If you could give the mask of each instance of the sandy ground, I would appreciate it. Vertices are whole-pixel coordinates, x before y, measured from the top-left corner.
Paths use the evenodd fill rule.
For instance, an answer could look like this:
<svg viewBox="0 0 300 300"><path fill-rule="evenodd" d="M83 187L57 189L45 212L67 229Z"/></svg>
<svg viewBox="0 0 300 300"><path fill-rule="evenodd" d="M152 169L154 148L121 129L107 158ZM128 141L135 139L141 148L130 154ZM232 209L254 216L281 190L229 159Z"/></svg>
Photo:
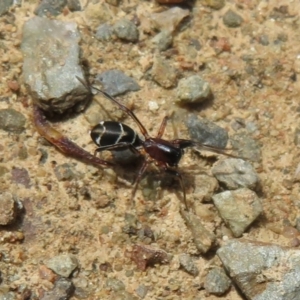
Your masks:
<svg viewBox="0 0 300 300"><path fill-rule="evenodd" d="M155 201L148 200L142 193L143 184L137 191L135 208L130 203L131 183L109 170L101 170L65 156L42 140L31 121L31 99L22 82L22 56L20 49L23 23L32 17L36 3L24 3L0 19L0 67L0 109L13 108L23 114L27 119L26 130L17 135L0 130L0 165L8 170L0 179L1 190L9 190L22 202L25 209L16 225L1 228L0 261L3 285L16 290L24 283L35 294L52 288L52 282L42 277L40 269L46 260L61 253L73 253L79 261L80 269L74 276L75 285L85 291L88 299L115 299L112 292L105 288L107 278L117 278L123 282L128 293L135 295L135 291L141 284L149 287L146 299L242 299L233 287L226 295L219 297L208 295L202 287L209 266L221 264L213 253L207 257L195 256L200 275L194 277L178 269L178 255L182 253L197 254L191 235L179 213L181 193L179 185L161 189ZM133 107L136 114L151 133L156 133L163 117L174 109L175 115L166 131L165 138L170 140L175 134L182 138L189 138L183 121L189 112L194 112L213 121L233 134L232 124L238 118L255 125L257 130L249 134L261 144L262 162L254 164L261 180L264 215L243 235L248 239L279 244L285 246L298 246L297 233L289 234L291 227L296 227L299 216L299 184L294 178L296 167L300 161L298 148L294 141L295 131L298 126L300 85L297 77L300 71L299 42L300 38L299 21L299 5L297 1L230 1L222 10L215 11L203 6L197 0L187 29L176 33L174 37L174 52L170 51L170 60L178 71L179 78L200 72L201 76L209 82L214 95L214 102L202 109L192 109L180 108L174 104L175 90L162 88L151 80L146 80L144 66L152 60L154 53L153 46L149 46L153 32L141 34L140 43L134 44L118 42L102 44L92 36L102 19L96 13L97 4L90 4L84 12L71 13L66 10L58 19L77 22L82 35L82 57L89 63L91 76L103 71L116 68L135 78L141 86L141 90L121 97L126 104ZM122 232L128 213L136 217L142 224L150 226L157 238L151 245L164 250L174 256L170 263L140 271L128 256L134 244L142 243L138 238ZM54 123L54 127L93 154L95 147L88 134L91 126L87 120L88 111L66 121ZM106 5L112 23L126 14L132 17L141 10L152 11L159 7L151 1L125 1L118 7ZM231 237L231 233L221 221L212 205L207 203L208 218L204 222L205 226L216 231L221 244L224 237ZM197 165L209 172L211 164L189 150L180 165L184 172L194 174ZM114 107L100 98L108 112L103 112L98 104L93 106L93 113L99 107L99 115L105 119L120 119L134 127L132 120L115 111ZM240 28L227 28L221 18L230 7L245 19ZM68 163L74 175L73 180L59 181L54 172L55 166ZM19 184L12 177L12 168L21 168L27 170L30 181L29 185ZM215 36L224 39L226 45L216 45L230 50L218 53L210 41ZM189 41L191 37L199 39L202 49L193 53L190 49ZM156 112L149 109L149 101L156 101L159 108ZM110 272L101 271L100 266L108 262L112 267ZM269 44L263 46L260 42L262 36L267 36ZM192 187L187 190L187 196L191 201L193 191ZM16 92L11 84L15 81L21 86ZM44 152L48 154L44 164L39 162ZM147 25L142 21L140 29ZM109 205L102 208L107 200Z"/></svg>

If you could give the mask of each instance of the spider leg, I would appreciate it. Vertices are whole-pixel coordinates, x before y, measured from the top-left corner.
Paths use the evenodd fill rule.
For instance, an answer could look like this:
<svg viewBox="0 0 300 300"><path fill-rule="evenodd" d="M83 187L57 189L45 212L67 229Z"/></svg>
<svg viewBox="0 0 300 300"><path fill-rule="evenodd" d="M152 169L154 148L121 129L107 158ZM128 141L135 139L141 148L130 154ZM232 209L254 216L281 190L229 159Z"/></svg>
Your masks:
<svg viewBox="0 0 300 300"><path fill-rule="evenodd" d="M161 164L161 166L164 170L165 172L170 174L176 177L179 181L182 189L183 195L183 199L186 210L189 210L188 207L186 199L186 194L185 187L181 173L175 170L170 168L165 164Z"/></svg>
<svg viewBox="0 0 300 300"><path fill-rule="evenodd" d="M165 128L167 124L167 122L169 118L168 116L165 116L161 124L156 138L161 138L164 132Z"/></svg>
<svg viewBox="0 0 300 300"><path fill-rule="evenodd" d="M149 138L149 135L146 129L141 122L133 112L128 108L124 105L122 104L113 97L111 96L107 93L95 87L91 87L94 89L99 92L108 99L115 103L119 108L130 116L136 123L139 127L141 132L145 137L145 138ZM75 77L89 90L90 90L89 88L83 80L77 76Z"/></svg>
<svg viewBox="0 0 300 300"><path fill-rule="evenodd" d="M123 148L126 149L126 148L130 150L131 150L132 153L139 155L140 153L132 144L124 142L125 143L120 143L113 145L103 146L99 147L95 150L94 155L96 156L97 153L100 152L107 150L111 151Z"/></svg>
<svg viewBox="0 0 300 300"><path fill-rule="evenodd" d="M148 166L151 162L150 162L146 160L143 163L142 167L140 169L133 185L134 185L132 192L132 197L131 195L132 200L132 204L134 201L134 197L138 187L138 185L140 182L142 178L142 177L146 170Z"/></svg>

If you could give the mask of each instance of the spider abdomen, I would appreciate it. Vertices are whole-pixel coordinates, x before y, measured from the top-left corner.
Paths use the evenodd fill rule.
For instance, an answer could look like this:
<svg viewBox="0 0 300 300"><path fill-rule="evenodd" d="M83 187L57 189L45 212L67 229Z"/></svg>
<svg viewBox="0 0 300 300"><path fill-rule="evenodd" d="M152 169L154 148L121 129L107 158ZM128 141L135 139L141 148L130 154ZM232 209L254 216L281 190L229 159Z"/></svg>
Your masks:
<svg viewBox="0 0 300 300"><path fill-rule="evenodd" d="M90 133L92 139L96 145L100 147L104 147L111 146L123 143L129 144L133 146L133 147L137 147L141 145L141 141L139 137L135 131L131 128L125 124L114 121L102 121L93 128Z"/></svg>

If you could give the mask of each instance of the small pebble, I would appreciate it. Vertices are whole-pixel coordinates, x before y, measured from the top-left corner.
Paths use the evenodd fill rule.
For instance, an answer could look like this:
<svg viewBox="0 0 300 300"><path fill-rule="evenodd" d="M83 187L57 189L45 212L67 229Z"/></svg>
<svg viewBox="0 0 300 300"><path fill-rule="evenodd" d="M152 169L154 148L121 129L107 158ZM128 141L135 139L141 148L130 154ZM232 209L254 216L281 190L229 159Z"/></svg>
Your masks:
<svg viewBox="0 0 300 300"><path fill-rule="evenodd" d="M26 121L26 119L23 114L13 109L1 109L0 112L0 129L1 129L8 132L20 133L25 130L24 129Z"/></svg>
<svg viewBox="0 0 300 300"><path fill-rule="evenodd" d="M57 275L51 270L44 265L41 265L39 268L39 275L41 279L46 280L50 282L54 283L57 278Z"/></svg>
<svg viewBox="0 0 300 300"><path fill-rule="evenodd" d="M163 30L163 31L157 34L152 40L152 41L157 47L160 51L164 51L171 47L173 42L173 38L171 33L167 31Z"/></svg>
<svg viewBox="0 0 300 300"><path fill-rule="evenodd" d="M300 145L300 126L297 126L294 133L294 143L297 147L298 146Z"/></svg>
<svg viewBox="0 0 300 300"><path fill-rule="evenodd" d="M108 41L112 39L114 31L112 26L106 23L105 24L101 24L97 29L95 36L98 40L103 41Z"/></svg>
<svg viewBox="0 0 300 300"><path fill-rule="evenodd" d="M74 270L78 267L78 262L77 258L73 255L69 254L62 254L49 259L45 264L46 266L52 270L57 274L62 276L63 277L69 277Z"/></svg>
<svg viewBox="0 0 300 300"><path fill-rule="evenodd" d="M57 165L54 170L54 172L56 176L59 181L69 180L73 179L75 174L74 173L70 164L66 163L65 163L61 165Z"/></svg>
<svg viewBox="0 0 300 300"><path fill-rule="evenodd" d="M231 281L222 268L212 268L208 273L205 279L204 286L205 289L208 293L220 296L224 294L230 288L231 282Z"/></svg>
<svg viewBox="0 0 300 300"><path fill-rule="evenodd" d="M182 104L200 103L211 96L211 90L209 84L205 81L199 76L198 75L194 75L187 78L184 78L179 81L177 89L177 95L176 102Z"/></svg>
<svg viewBox="0 0 300 300"><path fill-rule="evenodd" d="M57 16L62 13L63 8L66 6L67 2L67 0L54 0L56 1L50 0L42 0L34 12L35 14L41 17L48 16L48 15Z"/></svg>
<svg viewBox="0 0 300 300"><path fill-rule="evenodd" d="M67 0L67 4L68 8L71 12L77 11L81 11L82 9L81 5L80 0Z"/></svg>
<svg viewBox="0 0 300 300"><path fill-rule="evenodd" d="M115 33L117 37L123 40L131 42L137 42L139 38L139 33L138 29L134 23L124 18L124 19L119 20L113 27Z"/></svg>
<svg viewBox="0 0 300 300"><path fill-rule="evenodd" d="M243 158L255 162L260 162L262 158L261 151L261 149L257 141L250 137L246 132L242 131L231 137L231 142L232 146L234 149L238 149L238 155Z"/></svg>
<svg viewBox="0 0 300 300"><path fill-rule="evenodd" d="M212 197L214 203L221 217L224 221L230 228L232 232L235 237L240 237L245 231L257 218L263 211L263 207L261 201L254 192L246 188L242 188L234 191L227 191L217 194Z"/></svg>
<svg viewBox="0 0 300 300"><path fill-rule="evenodd" d="M70 280L66 278L59 278L55 283L53 289L49 291L45 292L45 294L39 299L44 300L49 300L58 299L62 300L63 298L64 300L71 299L69 298L73 295L75 287L74 286L71 280Z"/></svg>
<svg viewBox="0 0 300 300"><path fill-rule="evenodd" d="M96 80L100 81L102 83L104 91L110 95L112 96L116 96L122 94L123 94L129 91L137 91L141 88L140 87L136 81L131 77L126 75L126 74L119 70L108 70L96 76Z"/></svg>
<svg viewBox="0 0 300 300"><path fill-rule="evenodd" d="M160 32L165 30L166 31L171 32L175 31L178 27L182 20L189 16L189 10L180 8L176 6L166 10L156 13L152 13L150 16L152 26Z"/></svg>
<svg viewBox="0 0 300 300"><path fill-rule="evenodd" d="M226 26L231 28L235 28L240 26L242 24L243 20L243 18L238 14L230 9L225 13L225 15L223 17L223 21Z"/></svg>
<svg viewBox="0 0 300 300"><path fill-rule="evenodd" d="M9 172L9 170L5 167L4 166L0 166L0 177Z"/></svg>
<svg viewBox="0 0 300 300"><path fill-rule="evenodd" d="M180 254L179 259L180 264L183 269L188 273L194 276L197 276L199 273L199 271L193 259L190 255L183 253L184 254Z"/></svg>
<svg viewBox="0 0 300 300"><path fill-rule="evenodd" d="M20 184L27 188L30 188L31 184L30 176L27 170L23 168L21 168L13 167L13 169L11 171L11 182L16 184Z"/></svg>
<svg viewBox="0 0 300 300"><path fill-rule="evenodd" d="M13 5L14 1L15 0L1 0L0 3L0 16L1 16L7 13L12 5Z"/></svg>
<svg viewBox="0 0 300 300"><path fill-rule="evenodd" d="M221 149L226 147L228 139L228 134L226 130L220 127L214 123L208 120L202 118L198 118L195 114L190 114L186 121L186 125L188 129L190 135L192 139L200 143L211 146L216 147ZM201 150L201 147L198 149Z"/></svg>
<svg viewBox="0 0 300 300"><path fill-rule="evenodd" d="M16 217L17 207L14 197L11 193L7 192L5 192L0 194L0 225L6 225L10 224L14 221Z"/></svg>
<svg viewBox="0 0 300 300"><path fill-rule="evenodd" d="M142 284L143 285L139 285L136 289L136 294L143 299L146 296L148 291L148 287Z"/></svg>
<svg viewBox="0 0 300 300"><path fill-rule="evenodd" d="M176 85L177 83L177 77L176 70L170 62L163 58L159 56L156 56L154 60L153 66L152 69L152 76L153 80L159 84L161 86L165 88L170 88Z"/></svg>
<svg viewBox="0 0 300 300"><path fill-rule="evenodd" d="M236 189L242 187L246 187L250 189L255 189L259 182L259 178L257 174L250 163L241 159L231 158L221 160L215 163L211 171L215 177L229 189Z"/></svg>
<svg viewBox="0 0 300 300"><path fill-rule="evenodd" d="M295 228L291 226L285 226L283 229L282 235L287 238L295 238L299 236L299 231Z"/></svg>
<svg viewBox="0 0 300 300"><path fill-rule="evenodd" d="M205 253L207 252L215 245L216 237L213 232L207 230L202 224L200 220L197 216L190 212L188 212L184 210L180 210L181 215L182 217L185 221L187 226L191 232L193 237L194 242L197 249L200 253Z"/></svg>
<svg viewBox="0 0 300 300"><path fill-rule="evenodd" d="M213 9L218 10L224 7L225 5L225 0L204 0L203 3L205 5L212 8Z"/></svg>
<svg viewBox="0 0 300 300"><path fill-rule="evenodd" d="M269 45L269 39L267 35L261 35L260 37L259 35L258 41L261 45L265 46Z"/></svg>
<svg viewBox="0 0 300 300"><path fill-rule="evenodd" d="M125 285L122 281L115 278L108 278L106 281L106 287L113 291L116 291L114 292L125 290Z"/></svg>

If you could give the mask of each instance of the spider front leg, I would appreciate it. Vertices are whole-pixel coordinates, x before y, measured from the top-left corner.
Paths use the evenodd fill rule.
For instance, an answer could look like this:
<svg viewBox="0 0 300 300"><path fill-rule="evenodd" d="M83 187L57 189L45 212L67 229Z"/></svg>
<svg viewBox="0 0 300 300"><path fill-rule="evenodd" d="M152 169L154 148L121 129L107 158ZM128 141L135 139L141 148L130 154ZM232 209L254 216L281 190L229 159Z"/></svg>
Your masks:
<svg viewBox="0 0 300 300"><path fill-rule="evenodd" d="M143 164L138 173L138 176L137 176L133 185L134 185L132 192L131 198L132 200L132 204L134 201L134 197L137 190L139 184L142 178L142 177L151 161L144 160Z"/></svg>
<svg viewBox="0 0 300 300"><path fill-rule="evenodd" d="M167 165L163 164L165 165L161 165L165 172L170 174L176 177L179 181L182 189L183 195L183 199L186 210L189 210L188 207L186 199L186 194L185 187L181 173L175 170L170 168Z"/></svg>
<svg viewBox="0 0 300 300"><path fill-rule="evenodd" d="M161 124L157 135L156 138L161 138L165 130L167 123L169 119L169 117L167 116L165 116Z"/></svg>
<svg viewBox="0 0 300 300"><path fill-rule="evenodd" d="M43 137L62 152L67 155L74 157L80 160L94 165L103 167L104 166L113 166L113 164L97 157L91 154L80 147L52 127L47 121L42 110L38 106L34 105L33 108L33 121L38 132Z"/></svg>

